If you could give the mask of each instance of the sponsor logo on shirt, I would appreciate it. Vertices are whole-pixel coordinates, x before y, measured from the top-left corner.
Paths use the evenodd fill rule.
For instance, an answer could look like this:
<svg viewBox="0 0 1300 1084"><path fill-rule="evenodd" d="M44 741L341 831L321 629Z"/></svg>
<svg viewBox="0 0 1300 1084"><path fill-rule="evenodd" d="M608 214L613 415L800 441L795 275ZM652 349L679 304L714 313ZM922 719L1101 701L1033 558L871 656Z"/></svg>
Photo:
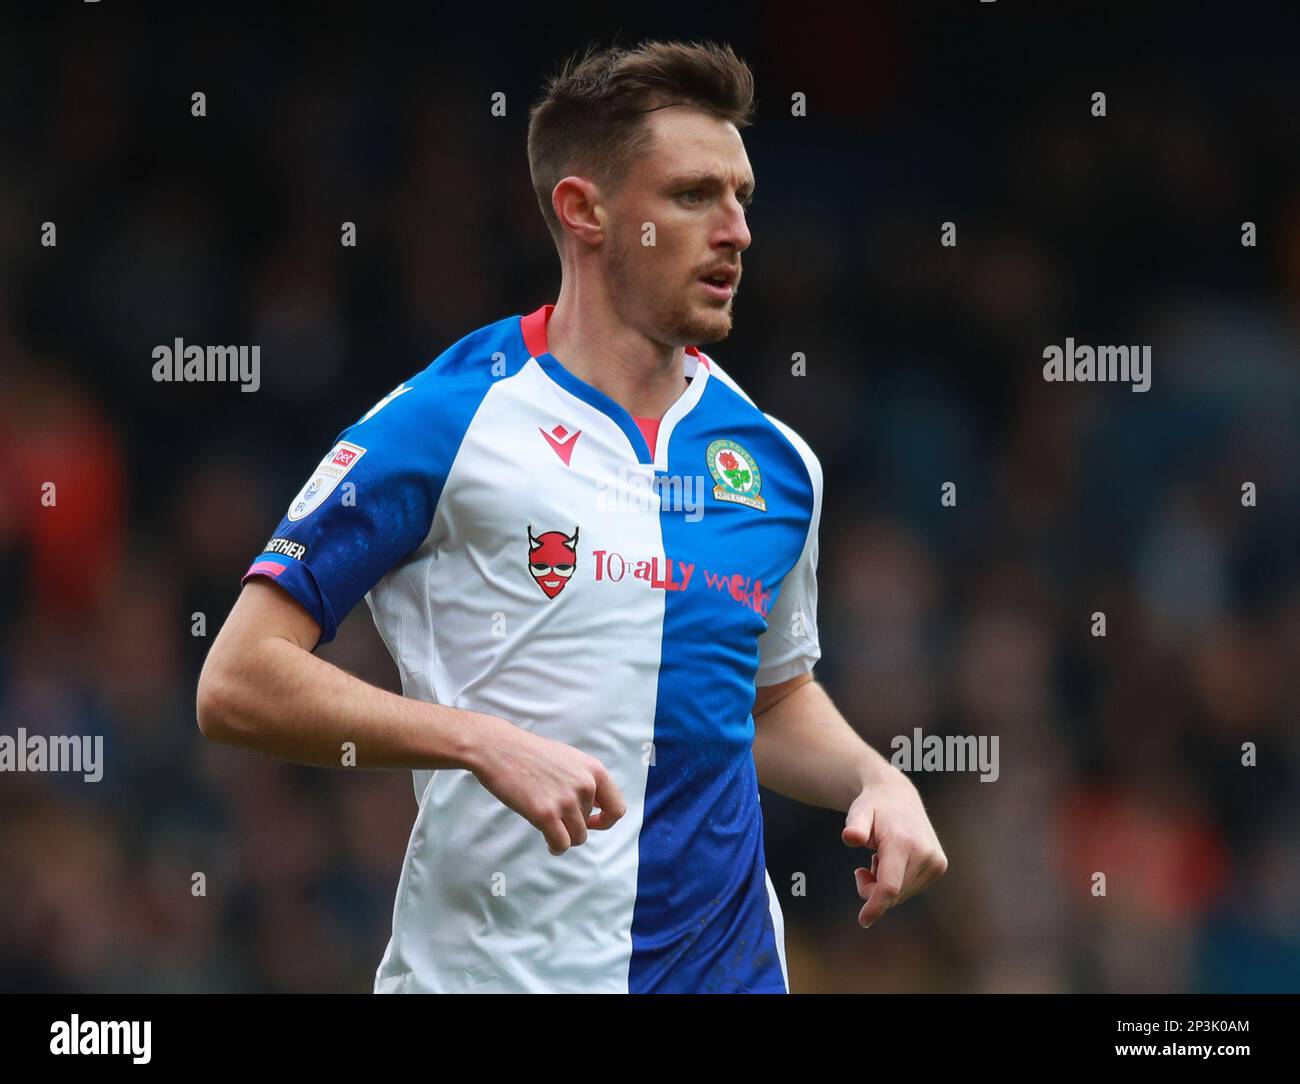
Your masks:
<svg viewBox="0 0 1300 1084"><path fill-rule="evenodd" d="M287 518L293 522L304 518L318 508L365 453L365 448L347 441L340 441L323 459L312 476L290 505Z"/></svg>
<svg viewBox="0 0 1300 1084"><path fill-rule="evenodd" d="M627 578L644 581L649 587L668 591L683 591L702 581L695 577L697 563L668 558L655 557L633 561L617 551L598 549L592 552L594 563L594 579L598 582L620 582ZM700 568L705 589L715 590L765 617L771 605L773 591L764 589L762 580L738 573L719 573Z"/></svg>
<svg viewBox="0 0 1300 1084"><path fill-rule="evenodd" d="M652 587L672 591L685 590L689 585L696 566L687 562L675 562L670 558L661 559L657 557L646 560L628 561L618 551L594 550L593 555L595 562L595 580L617 582L629 574L634 579L644 580Z"/></svg>
<svg viewBox="0 0 1300 1084"><path fill-rule="evenodd" d="M739 504L766 512L766 501L761 495L762 475L752 455L737 442L727 439L717 439L710 443L706 450L706 462L716 484L713 493L716 500Z"/></svg>
<svg viewBox="0 0 1300 1084"><path fill-rule="evenodd" d="M576 569L579 529L576 525L572 535L567 535L562 531L547 531L535 536L529 524L528 529L528 569L534 580L549 599L554 599L564 588Z"/></svg>
<svg viewBox="0 0 1300 1084"><path fill-rule="evenodd" d="M706 584L709 588L727 593L735 601L760 614L765 616L769 610L773 592L763 590L762 580L740 574L718 574L705 570L704 575Z"/></svg>

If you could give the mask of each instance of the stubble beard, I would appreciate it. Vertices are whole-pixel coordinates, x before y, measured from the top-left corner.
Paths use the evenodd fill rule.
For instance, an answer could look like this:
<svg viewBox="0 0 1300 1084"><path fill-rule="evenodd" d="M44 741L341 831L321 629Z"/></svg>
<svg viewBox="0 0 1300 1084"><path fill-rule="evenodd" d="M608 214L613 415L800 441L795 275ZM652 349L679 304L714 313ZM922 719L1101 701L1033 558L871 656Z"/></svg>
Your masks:
<svg viewBox="0 0 1300 1084"><path fill-rule="evenodd" d="M609 274L615 293L614 302L626 319L638 310L644 314L648 308L649 326L643 329L657 341L676 346L715 342L726 338L732 328L732 302L720 305L709 300L694 281L683 290L657 277L644 278L636 274L641 246L627 244L617 235L612 239ZM642 303L628 305L632 298Z"/></svg>

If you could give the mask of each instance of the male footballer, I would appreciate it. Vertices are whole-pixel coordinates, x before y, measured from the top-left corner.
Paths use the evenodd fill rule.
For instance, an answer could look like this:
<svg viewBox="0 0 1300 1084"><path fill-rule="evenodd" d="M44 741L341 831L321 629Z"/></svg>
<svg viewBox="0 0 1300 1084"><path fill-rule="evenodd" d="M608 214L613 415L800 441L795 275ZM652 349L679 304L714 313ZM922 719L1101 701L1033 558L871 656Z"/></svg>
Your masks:
<svg viewBox="0 0 1300 1084"><path fill-rule="evenodd" d="M847 814L842 842L877 852L855 876L864 927L941 876L948 864L913 784L854 733L811 674L818 657L816 569L822 485L820 462L795 431L761 411L716 360L697 347L729 335L755 183L740 133L754 112L753 74L728 46L656 42L595 52L565 64L531 112L527 146L533 185L561 258L562 282L556 302L476 329L390 392L336 439L248 570L241 593L209 653L198 685L198 723L205 736L303 763L339 767L350 749L359 767L412 769L418 806L397 888L391 938L375 975L375 992L788 992L782 909L766 868L758 786ZM312 654L363 597L400 673L403 696L377 689Z"/></svg>

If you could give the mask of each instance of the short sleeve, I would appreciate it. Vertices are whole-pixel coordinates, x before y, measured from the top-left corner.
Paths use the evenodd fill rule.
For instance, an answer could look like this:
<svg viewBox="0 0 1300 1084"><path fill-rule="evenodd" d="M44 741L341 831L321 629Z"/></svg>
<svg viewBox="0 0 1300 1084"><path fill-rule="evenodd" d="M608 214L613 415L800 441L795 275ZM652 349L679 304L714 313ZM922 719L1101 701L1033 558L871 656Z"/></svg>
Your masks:
<svg viewBox="0 0 1300 1084"><path fill-rule="evenodd" d="M805 442L793 431L774 419L770 419L784 432L801 456L807 469L812 490L812 504L804 547L792 570L784 578L776 601L767 616L767 630L758 637L759 663L755 684L760 687L777 684L811 671L821 655L817 624L817 582L818 542L823 482L820 462Z"/></svg>
<svg viewBox="0 0 1300 1084"><path fill-rule="evenodd" d="M301 604L322 628L320 645L334 639L339 624L372 587L426 539L454 450L429 434L438 432L437 419L429 416L430 396L417 379L403 383L339 436L296 495L261 553L255 558L240 583L256 575L271 578Z"/></svg>

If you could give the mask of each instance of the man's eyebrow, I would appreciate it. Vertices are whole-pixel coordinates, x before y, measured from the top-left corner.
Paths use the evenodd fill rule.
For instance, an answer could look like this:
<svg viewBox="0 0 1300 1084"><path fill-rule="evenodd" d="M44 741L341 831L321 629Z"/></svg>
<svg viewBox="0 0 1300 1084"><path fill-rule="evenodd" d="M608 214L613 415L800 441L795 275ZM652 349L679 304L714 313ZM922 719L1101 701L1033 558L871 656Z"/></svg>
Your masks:
<svg viewBox="0 0 1300 1084"><path fill-rule="evenodd" d="M669 177L666 182L667 186L674 187L707 183L717 185L722 183L722 176L714 173L698 171L678 174ZM750 178L742 181L739 188L748 190L751 194L756 186L754 179Z"/></svg>

